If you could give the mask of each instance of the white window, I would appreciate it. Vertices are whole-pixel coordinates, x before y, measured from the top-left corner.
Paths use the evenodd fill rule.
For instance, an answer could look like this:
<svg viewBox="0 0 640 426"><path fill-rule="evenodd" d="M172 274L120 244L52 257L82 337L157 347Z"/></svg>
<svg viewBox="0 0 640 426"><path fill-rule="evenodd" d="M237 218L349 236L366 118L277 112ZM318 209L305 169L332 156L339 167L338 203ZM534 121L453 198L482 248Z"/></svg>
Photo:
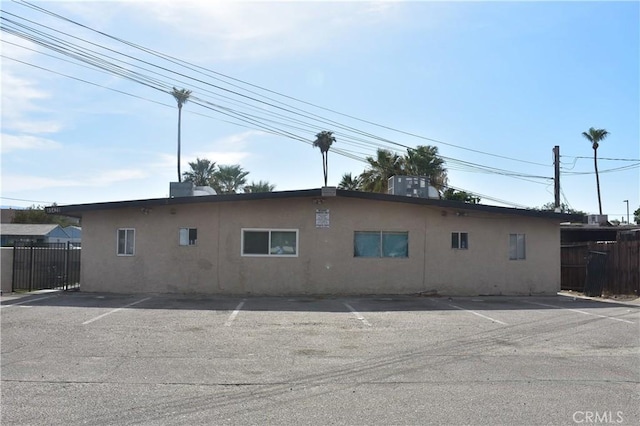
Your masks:
<svg viewBox="0 0 640 426"><path fill-rule="evenodd" d="M192 246L196 245L197 237L197 228L179 228L179 246Z"/></svg>
<svg viewBox="0 0 640 426"><path fill-rule="evenodd" d="M408 232L365 231L354 231L354 257L399 257L404 258L408 257Z"/></svg>
<svg viewBox="0 0 640 426"><path fill-rule="evenodd" d="M454 249L468 249L468 233L460 232L453 232L451 235L451 248Z"/></svg>
<svg viewBox="0 0 640 426"><path fill-rule="evenodd" d="M126 228L122 228L117 230L117 255L122 256L133 256L135 251L135 229Z"/></svg>
<svg viewBox="0 0 640 426"><path fill-rule="evenodd" d="M298 256L298 229L242 229L242 256Z"/></svg>
<svg viewBox="0 0 640 426"><path fill-rule="evenodd" d="M526 258L525 239L525 234L509 234L509 260L521 260Z"/></svg>

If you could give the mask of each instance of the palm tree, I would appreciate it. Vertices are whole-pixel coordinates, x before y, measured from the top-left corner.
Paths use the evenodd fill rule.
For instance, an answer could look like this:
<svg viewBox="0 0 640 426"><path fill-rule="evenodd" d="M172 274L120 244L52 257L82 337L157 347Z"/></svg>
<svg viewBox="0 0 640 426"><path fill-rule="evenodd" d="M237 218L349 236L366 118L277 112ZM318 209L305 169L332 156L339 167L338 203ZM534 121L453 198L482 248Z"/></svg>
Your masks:
<svg viewBox="0 0 640 426"><path fill-rule="evenodd" d="M344 173L341 180L337 188L342 189L356 191L360 189L361 183L359 177L352 177L352 173Z"/></svg>
<svg viewBox="0 0 640 426"><path fill-rule="evenodd" d="M317 147L321 150L323 164L324 186L327 186L328 172L328 152L331 146L336 140L331 131L322 131L316 135L316 139L313 143L313 147Z"/></svg>
<svg viewBox="0 0 640 426"><path fill-rule="evenodd" d="M596 179L598 200L599 210L599 214L602 215L601 197L598 171L597 162L597 151L600 142L606 138L609 134L608 130L602 129L597 129L592 127L586 132L582 132L582 134L585 138L591 142L594 153L594 164Z"/></svg>
<svg viewBox="0 0 640 426"><path fill-rule="evenodd" d="M370 166L359 176L362 191L372 192L387 193L388 179L395 175L400 175L404 174L403 170L404 166L403 158L397 154L387 150L381 149L377 149L377 158L367 157L366 160Z"/></svg>
<svg viewBox="0 0 640 426"><path fill-rule="evenodd" d="M447 188L443 193L442 198L443 200L459 201L472 204L476 204L480 203L481 199L468 192L455 190L452 188Z"/></svg>
<svg viewBox="0 0 640 426"><path fill-rule="evenodd" d="M191 170L183 173L184 181L188 182L192 182L197 186L207 186L211 185L211 181L215 173L215 163L207 159L201 159L197 158L195 162L188 162Z"/></svg>
<svg viewBox="0 0 640 426"><path fill-rule="evenodd" d="M246 176L250 173L243 170L241 166L237 165L220 165L218 171L215 172L212 180L212 184L217 193L222 194L236 193L246 184Z"/></svg>
<svg viewBox="0 0 640 426"><path fill-rule="evenodd" d="M181 113L182 107L188 100L192 92L186 89L178 89L174 87L171 95L176 99L178 106L178 133L177 156L177 163L178 181L181 182L180 160L181 148Z"/></svg>
<svg viewBox="0 0 640 426"><path fill-rule="evenodd" d="M271 184L267 181L261 181L255 182L253 181L249 184L245 185L243 189L245 193L258 193L271 192L275 189L275 185Z"/></svg>
<svg viewBox="0 0 640 426"><path fill-rule="evenodd" d="M411 148L407 149L407 153L404 157L404 175L427 176L431 185L441 191L445 188L448 182L447 172L444 166L445 162L438 154L438 148L434 146L429 145L425 146L418 146L414 149Z"/></svg>

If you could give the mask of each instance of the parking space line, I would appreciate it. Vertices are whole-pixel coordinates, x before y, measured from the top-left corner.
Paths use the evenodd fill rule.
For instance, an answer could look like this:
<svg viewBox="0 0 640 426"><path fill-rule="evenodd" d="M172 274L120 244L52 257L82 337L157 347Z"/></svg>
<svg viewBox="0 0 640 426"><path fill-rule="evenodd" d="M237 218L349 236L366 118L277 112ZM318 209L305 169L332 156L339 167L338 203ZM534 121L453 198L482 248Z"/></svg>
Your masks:
<svg viewBox="0 0 640 426"><path fill-rule="evenodd" d="M619 318L596 314L572 308L566 308L561 306L545 304L536 302L527 302L523 302L526 303L541 306L550 307L554 308L567 310L579 313L586 315L589 315L607 319L623 322L631 324L634 324L634 322L627 320Z"/></svg>
<svg viewBox="0 0 640 426"><path fill-rule="evenodd" d="M353 313L353 315L365 325L367 326L371 326L371 324L359 313L349 304L345 302L342 303Z"/></svg>
<svg viewBox="0 0 640 426"><path fill-rule="evenodd" d="M32 299L15 303L11 304L9 304L1 305L0 308L5 308L19 305L26 304L37 301L52 298L58 296L56 295L51 295L53 296L39 297L41 298Z"/></svg>
<svg viewBox="0 0 640 426"><path fill-rule="evenodd" d="M114 309L108 312L86 321L82 323L82 325L86 325L93 322L98 320L104 317L122 310L132 306L136 305L145 301L151 299L151 297L147 297L119 308Z"/></svg>
<svg viewBox="0 0 640 426"><path fill-rule="evenodd" d="M240 311L244 304L246 300L247 299L243 299L237 306L235 310L231 313L228 319L225 323L224 325L226 326L230 326Z"/></svg>
<svg viewBox="0 0 640 426"><path fill-rule="evenodd" d="M500 324L504 325L508 325L508 324L499 320L490 317L479 313L472 310L467 309L451 304L447 304L447 305L457 309L465 311L475 315Z"/></svg>

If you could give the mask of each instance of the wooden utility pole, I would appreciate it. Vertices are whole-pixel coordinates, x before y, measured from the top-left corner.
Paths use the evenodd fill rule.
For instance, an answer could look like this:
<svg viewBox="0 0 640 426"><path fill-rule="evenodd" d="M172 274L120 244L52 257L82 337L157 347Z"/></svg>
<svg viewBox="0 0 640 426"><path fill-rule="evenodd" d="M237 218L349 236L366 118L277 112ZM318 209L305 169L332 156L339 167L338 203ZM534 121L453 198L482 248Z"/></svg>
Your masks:
<svg viewBox="0 0 640 426"><path fill-rule="evenodd" d="M554 146L553 150L554 158L554 208L559 210L560 206L560 153L559 155L560 150L559 146Z"/></svg>

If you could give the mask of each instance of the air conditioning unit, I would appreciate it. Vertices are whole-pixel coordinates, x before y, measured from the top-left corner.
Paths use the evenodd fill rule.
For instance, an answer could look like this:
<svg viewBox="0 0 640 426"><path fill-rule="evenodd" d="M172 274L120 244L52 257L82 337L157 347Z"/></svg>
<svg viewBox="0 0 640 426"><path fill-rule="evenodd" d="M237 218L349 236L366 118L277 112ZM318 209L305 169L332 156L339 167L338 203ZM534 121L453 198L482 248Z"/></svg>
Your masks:
<svg viewBox="0 0 640 426"><path fill-rule="evenodd" d="M599 215L593 214L587 216L587 224L590 225L602 225L607 223L608 221L608 215Z"/></svg>
<svg viewBox="0 0 640 426"><path fill-rule="evenodd" d="M429 185L429 178L425 176L406 176L403 175L399 176L393 176L388 179L388 194L422 198L438 198L438 193L436 189Z"/></svg>

